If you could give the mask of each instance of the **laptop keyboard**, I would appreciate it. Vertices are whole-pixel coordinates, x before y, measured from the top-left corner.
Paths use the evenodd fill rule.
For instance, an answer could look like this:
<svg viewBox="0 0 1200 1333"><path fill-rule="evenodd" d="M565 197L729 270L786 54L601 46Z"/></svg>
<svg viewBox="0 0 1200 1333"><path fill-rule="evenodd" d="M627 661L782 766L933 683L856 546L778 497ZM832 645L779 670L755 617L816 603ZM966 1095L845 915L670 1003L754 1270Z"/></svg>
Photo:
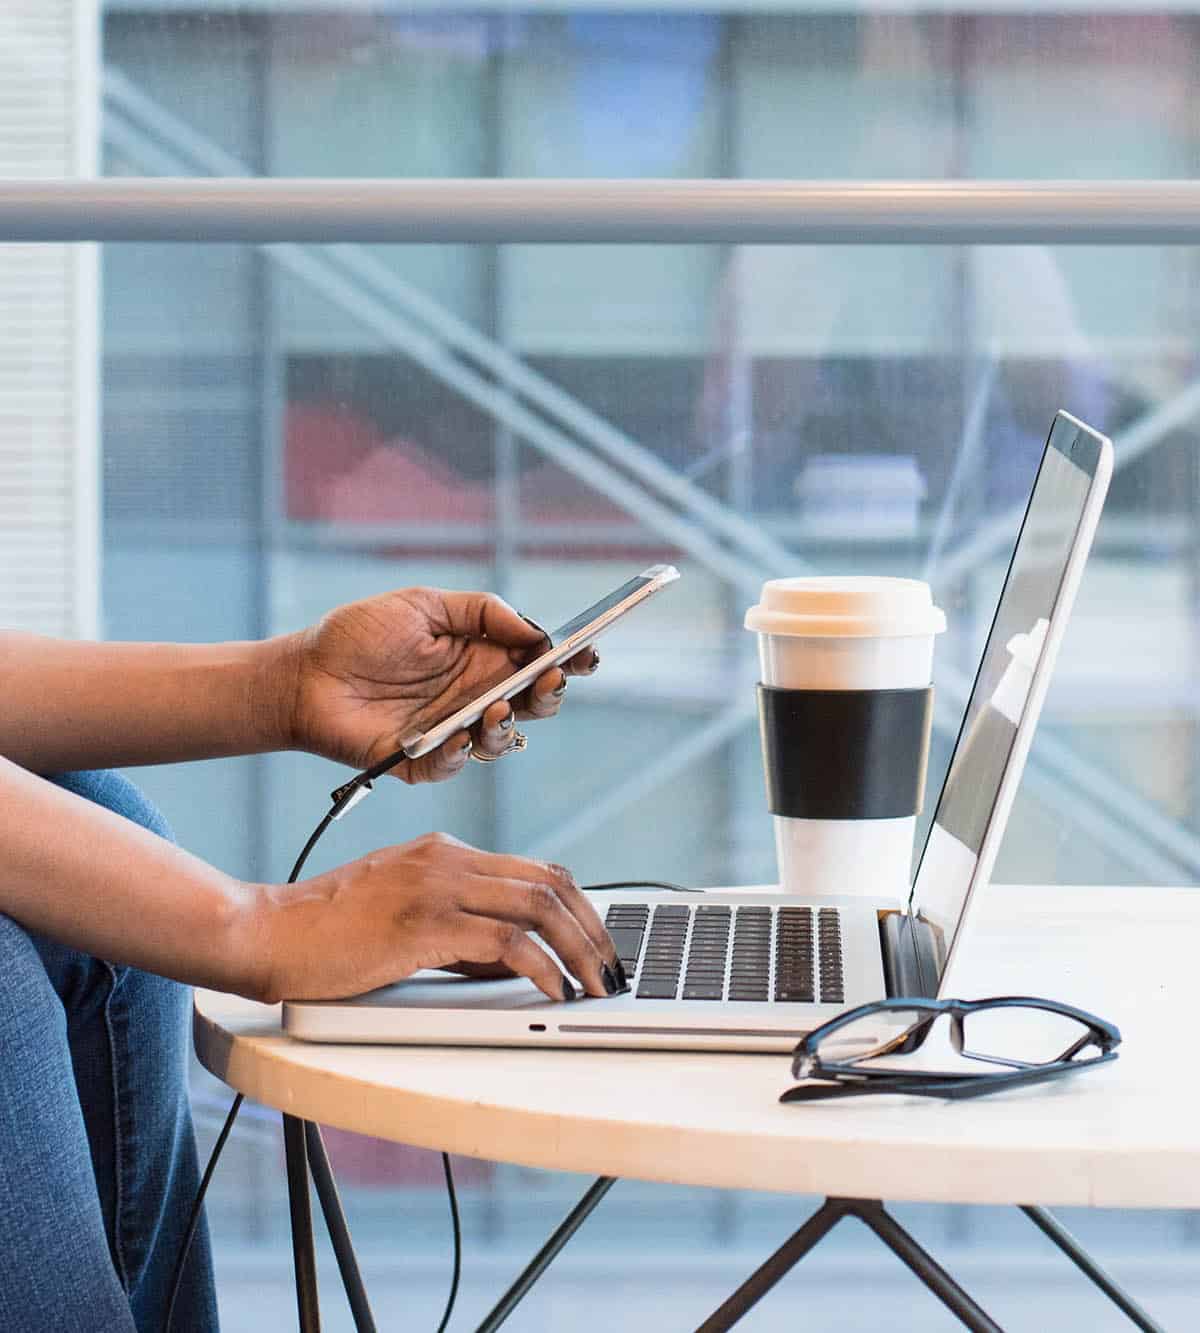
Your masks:
<svg viewBox="0 0 1200 1333"><path fill-rule="evenodd" d="M656 905L624 903L611 905L605 921L637 998L658 999L754 1001L792 1003L845 1003L841 929L838 909L789 906Z"/></svg>

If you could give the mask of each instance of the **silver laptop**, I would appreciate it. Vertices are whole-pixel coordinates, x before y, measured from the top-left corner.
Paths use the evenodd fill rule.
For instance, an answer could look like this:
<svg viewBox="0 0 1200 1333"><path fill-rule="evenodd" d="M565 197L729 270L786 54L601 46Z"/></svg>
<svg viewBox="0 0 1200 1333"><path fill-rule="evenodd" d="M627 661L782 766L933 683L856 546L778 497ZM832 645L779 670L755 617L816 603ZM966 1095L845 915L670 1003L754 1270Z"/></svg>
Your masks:
<svg viewBox="0 0 1200 1333"><path fill-rule="evenodd" d="M855 896L813 897L766 892L614 892L595 896L632 985L623 995L552 1004L528 980L480 981L432 971L345 1001L291 1002L284 1005L284 1029L295 1037L314 1041L424 1044L523 1045L732 1050L790 1050L801 1035L842 1009L889 995L935 995L963 934L972 901L990 876L1113 469L1111 442L1063 411L1053 422L908 902Z"/></svg>

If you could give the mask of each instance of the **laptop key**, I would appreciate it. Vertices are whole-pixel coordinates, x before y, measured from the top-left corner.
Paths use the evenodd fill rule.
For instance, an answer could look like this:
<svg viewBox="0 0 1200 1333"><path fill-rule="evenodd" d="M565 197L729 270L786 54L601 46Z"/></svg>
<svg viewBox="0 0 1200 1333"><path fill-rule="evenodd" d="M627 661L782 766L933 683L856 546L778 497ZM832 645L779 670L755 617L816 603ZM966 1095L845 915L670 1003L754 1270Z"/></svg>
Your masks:
<svg viewBox="0 0 1200 1333"><path fill-rule="evenodd" d="M636 958L640 950L643 934L643 930L639 927L609 925L608 929L619 956L624 960L629 957Z"/></svg>
<svg viewBox="0 0 1200 1333"><path fill-rule="evenodd" d="M677 981L663 981L652 979L643 979L639 984L636 994L638 998L674 999L678 988Z"/></svg>

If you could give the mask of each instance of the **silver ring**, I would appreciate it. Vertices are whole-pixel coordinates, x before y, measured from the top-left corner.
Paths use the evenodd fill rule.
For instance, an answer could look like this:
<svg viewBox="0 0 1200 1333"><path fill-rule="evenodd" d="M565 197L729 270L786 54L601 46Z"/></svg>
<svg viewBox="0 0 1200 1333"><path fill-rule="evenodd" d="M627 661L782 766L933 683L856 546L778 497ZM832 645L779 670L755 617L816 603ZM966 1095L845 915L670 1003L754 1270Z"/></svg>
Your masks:
<svg viewBox="0 0 1200 1333"><path fill-rule="evenodd" d="M510 744L502 751L497 754L488 754L477 750L473 743L470 752L470 757L481 763L492 763L508 755L526 748L528 741L526 736L518 730L514 730Z"/></svg>

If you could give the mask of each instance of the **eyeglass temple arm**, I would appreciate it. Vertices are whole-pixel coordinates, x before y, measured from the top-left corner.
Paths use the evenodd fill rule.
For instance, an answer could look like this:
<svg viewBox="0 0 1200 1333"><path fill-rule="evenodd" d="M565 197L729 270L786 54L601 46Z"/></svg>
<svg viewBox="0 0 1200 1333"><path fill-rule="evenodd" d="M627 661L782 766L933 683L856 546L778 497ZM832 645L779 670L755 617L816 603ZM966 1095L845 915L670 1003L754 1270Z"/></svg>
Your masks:
<svg viewBox="0 0 1200 1333"><path fill-rule="evenodd" d="M911 1076L885 1075L884 1071L876 1071L875 1079L851 1082L833 1081L823 1084L806 1084L791 1088L781 1095L780 1101L818 1101L858 1095L879 1094L900 1094L947 1096L946 1088L957 1087L961 1084L981 1081L980 1076L968 1075L930 1076L928 1081Z"/></svg>
<svg viewBox="0 0 1200 1333"><path fill-rule="evenodd" d="M871 1077L850 1082L835 1081L827 1085L801 1085L788 1090L779 1098L781 1102L816 1101L859 1095L882 1094L927 1096L958 1100L970 1098L1010 1088L1029 1085L1115 1059L1118 1053L1110 1051L1090 1060L1079 1062L1067 1059L1045 1066L996 1075L950 1074L930 1074L924 1077L914 1074L888 1076L887 1071L871 1071Z"/></svg>

